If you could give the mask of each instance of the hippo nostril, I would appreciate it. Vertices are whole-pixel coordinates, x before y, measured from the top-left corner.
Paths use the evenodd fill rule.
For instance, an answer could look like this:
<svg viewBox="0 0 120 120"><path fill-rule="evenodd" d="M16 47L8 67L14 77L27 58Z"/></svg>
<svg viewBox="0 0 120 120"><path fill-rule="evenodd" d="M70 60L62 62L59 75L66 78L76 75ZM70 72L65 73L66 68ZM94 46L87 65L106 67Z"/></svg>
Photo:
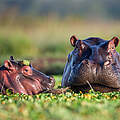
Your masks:
<svg viewBox="0 0 120 120"><path fill-rule="evenodd" d="M54 78L53 77L49 77L50 81L50 82L54 82Z"/></svg>
<svg viewBox="0 0 120 120"><path fill-rule="evenodd" d="M85 64L89 64L89 60L87 59L85 60L83 60L82 63Z"/></svg>
<svg viewBox="0 0 120 120"><path fill-rule="evenodd" d="M55 79L51 76L49 76L49 79L51 80Z"/></svg>
<svg viewBox="0 0 120 120"><path fill-rule="evenodd" d="M55 82L55 80L51 75L49 78L50 82L47 84L50 86L54 86Z"/></svg>
<svg viewBox="0 0 120 120"><path fill-rule="evenodd" d="M52 83L48 83L48 86L52 86Z"/></svg>
<svg viewBox="0 0 120 120"><path fill-rule="evenodd" d="M85 60L86 64L90 63L88 61L88 60Z"/></svg>

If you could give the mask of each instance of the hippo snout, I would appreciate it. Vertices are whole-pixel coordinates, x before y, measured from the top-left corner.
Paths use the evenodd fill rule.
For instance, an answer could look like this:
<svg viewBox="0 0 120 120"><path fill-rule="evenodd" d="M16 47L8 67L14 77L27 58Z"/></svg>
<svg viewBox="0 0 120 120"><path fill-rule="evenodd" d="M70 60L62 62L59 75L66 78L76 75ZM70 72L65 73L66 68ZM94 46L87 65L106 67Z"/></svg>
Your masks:
<svg viewBox="0 0 120 120"><path fill-rule="evenodd" d="M43 91L52 89L55 85L55 79L53 77L49 76L48 77L46 80L41 81L41 83Z"/></svg>
<svg viewBox="0 0 120 120"><path fill-rule="evenodd" d="M50 76L49 78L50 82L48 84L50 89L54 87L55 83L55 79L54 78Z"/></svg>
<svg viewBox="0 0 120 120"><path fill-rule="evenodd" d="M94 76L96 76L98 72L99 70L100 72L101 66L102 68L101 64L97 64L95 61L86 59L87 60L83 60L82 62L83 66L88 68L91 75L92 74ZM80 67L79 69L81 69Z"/></svg>

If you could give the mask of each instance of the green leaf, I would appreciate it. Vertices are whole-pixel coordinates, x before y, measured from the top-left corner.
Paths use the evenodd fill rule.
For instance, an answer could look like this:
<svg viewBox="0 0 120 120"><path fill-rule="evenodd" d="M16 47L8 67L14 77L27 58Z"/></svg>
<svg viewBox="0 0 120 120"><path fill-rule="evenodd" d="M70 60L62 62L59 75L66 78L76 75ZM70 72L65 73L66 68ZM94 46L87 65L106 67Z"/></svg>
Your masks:
<svg viewBox="0 0 120 120"><path fill-rule="evenodd" d="M23 60L23 64L29 66L30 65L30 61L26 60Z"/></svg>

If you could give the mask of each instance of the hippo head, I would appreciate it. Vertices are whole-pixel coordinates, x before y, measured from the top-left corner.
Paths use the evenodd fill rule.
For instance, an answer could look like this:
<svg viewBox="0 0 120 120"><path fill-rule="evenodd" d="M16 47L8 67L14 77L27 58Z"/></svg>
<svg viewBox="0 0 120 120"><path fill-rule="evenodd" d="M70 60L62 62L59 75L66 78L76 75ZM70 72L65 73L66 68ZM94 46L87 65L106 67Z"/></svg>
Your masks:
<svg viewBox="0 0 120 120"><path fill-rule="evenodd" d="M116 52L115 48L118 46L119 40L117 37L114 37L110 40L104 40L100 38L92 37L84 40L80 40L78 39L74 36L73 35L70 39L71 44L74 48L74 50L68 55L68 59L64 70L62 82L62 87L64 87L69 86L75 90L87 91L92 88L96 91L104 92L119 91L120 87L120 55Z"/></svg>
<svg viewBox="0 0 120 120"><path fill-rule="evenodd" d="M34 69L29 62L24 60L22 61L16 61L12 58L14 57L10 57L10 60L5 60L4 65L0 67L0 88L2 93L4 94L6 93L6 89L10 89L15 93L32 94L37 94L44 91L51 89L54 87L55 81L53 77L50 77Z"/></svg>

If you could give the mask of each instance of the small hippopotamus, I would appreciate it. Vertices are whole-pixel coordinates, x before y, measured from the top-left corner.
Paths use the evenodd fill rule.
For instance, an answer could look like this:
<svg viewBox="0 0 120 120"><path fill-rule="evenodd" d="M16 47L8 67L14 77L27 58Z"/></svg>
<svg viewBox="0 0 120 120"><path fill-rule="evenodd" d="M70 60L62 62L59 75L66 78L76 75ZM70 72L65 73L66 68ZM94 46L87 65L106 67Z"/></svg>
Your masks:
<svg viewBox="0 0 120 120"><path fill-rule="evenodd" d="M91 88L92 89L95 91L105 92L120 91L120 56L115 49L118 45L119 44L119 40L118 37L114 37L110 40L106 40L99 38L95 37L91 37L84 40L79 40L76 36L72 36L70 39L70 42L74 49L68 56L68 59L65 67L64 70L62 81L62 87L71 87L73 90L78 91L88 92Z"/></svg>
<svg viewBox="0 0 120 120"><path fill-rule="evenodd" d="M0 89L1 93L6 94L6 89L9 89L13 91L13 93L17 93L22 94L20 93L32 95L34 94L38 94L42 92L53 88L55 84L55 81L53 77L50 77L44 74L33 68L31 64L30 63L25 61L26 60L20 61L15 61L13 57L11 55L10 60L5 60L4 65L0 67Z"/></svg>

